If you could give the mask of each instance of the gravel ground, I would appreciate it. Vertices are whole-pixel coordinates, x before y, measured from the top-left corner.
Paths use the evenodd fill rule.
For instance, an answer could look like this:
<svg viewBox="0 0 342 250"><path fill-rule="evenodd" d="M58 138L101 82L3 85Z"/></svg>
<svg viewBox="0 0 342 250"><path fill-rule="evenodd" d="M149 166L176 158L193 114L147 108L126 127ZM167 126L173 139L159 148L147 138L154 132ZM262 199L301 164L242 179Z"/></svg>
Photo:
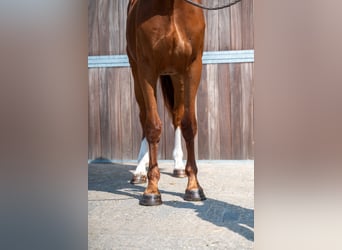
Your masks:
<svg viewBox="0 0 342 250"><path fill-rule="evenodd" d="M198 161L199 175L199 181L204 190L207 200L199 202L189 202L182 200L187 182L187 178L175 178L171 176L173 166L171 161L160 161L161 177L159 183L159 188L162 195L163 204L159 206L147 207L139 205L139 200L147 184L133 185L129 182L136 165L129 163L89 164L88 195L88 249L95 249L228 249L253 249L254 237L254 161Z"/></svg>

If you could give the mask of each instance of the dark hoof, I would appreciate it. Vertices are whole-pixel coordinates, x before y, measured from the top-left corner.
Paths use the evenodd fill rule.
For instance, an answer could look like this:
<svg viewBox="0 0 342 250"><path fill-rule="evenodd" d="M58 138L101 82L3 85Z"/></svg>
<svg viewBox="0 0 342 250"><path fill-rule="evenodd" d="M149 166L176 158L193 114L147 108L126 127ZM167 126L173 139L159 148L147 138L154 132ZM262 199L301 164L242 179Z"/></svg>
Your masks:
<svg viewBox="0 0 342 250"><path fill-rule="evenodd" d="M194 190L186 190L184 198L184 200L189 201L199 201L206 200L206 198L202 189L196 189Z"/></svg>
<svg viewBox="0 0 342 250"><path fill-rule="evenodd" d="M185 170L181 169L174 169L173 174L174 177L182 178L186 177L186 175Z"/></svg>
<svg viewBox="0 0 342 250"><path fill-rule="evenodd" d="M142 184L147 182L147 179L146 175L133 175L133 176L130 182L132 184Z"/></svg>
<svg viewBox="0 0 342 250"><path fill-rule="evenodd" d="M139 202L140 205L147 206L153 206L160 205L162 204L161 195L159 194L143 194L143 195L140 201Z"/></svg>

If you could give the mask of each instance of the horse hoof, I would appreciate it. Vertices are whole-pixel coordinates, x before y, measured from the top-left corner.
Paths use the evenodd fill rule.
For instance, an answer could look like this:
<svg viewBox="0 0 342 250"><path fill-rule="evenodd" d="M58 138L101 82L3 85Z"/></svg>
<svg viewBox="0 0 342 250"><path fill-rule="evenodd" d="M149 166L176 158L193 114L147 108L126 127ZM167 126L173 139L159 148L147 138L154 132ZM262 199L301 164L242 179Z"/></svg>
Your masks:
<svg viewBox="0 0 342 250"><path fill-rule="evenodd" d="M174 169L173 174L174 177L182 178L186 177L186 175L185 170L181 169Z"/></svg>
<svg viewBox="0 0 342 250"><path fill-rule="evenodd" d="M147 206L153 206L160 205L162 204L161 195L159 194L143 194L142 198L139 202L140 205Z"/></svg>
<svg viewBox="0 0 342 250"><path fill-rule="evenodd" d="M189 201L201 201L206 200L206 198L202 189L195 189L193 190L186 190L184 198L184 200Z"/></svg>
<svg viewBox="0 0 342 250"><path fill-rule="evenodd" d="M146 175L133 175L133 176L130 182L132 184L142 184L147 182L147 179Z"/></svg>

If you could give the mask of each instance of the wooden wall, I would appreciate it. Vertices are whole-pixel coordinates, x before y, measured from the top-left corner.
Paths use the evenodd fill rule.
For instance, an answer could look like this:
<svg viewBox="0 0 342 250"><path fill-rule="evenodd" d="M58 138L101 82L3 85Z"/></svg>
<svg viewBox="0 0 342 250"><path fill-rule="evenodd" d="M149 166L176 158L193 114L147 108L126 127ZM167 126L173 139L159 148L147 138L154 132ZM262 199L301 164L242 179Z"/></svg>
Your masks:
<svg viewBox="0 0 342 250"><path fill-rule="evenodd" d="M254 159L253 118L253 99L254 85L253 78L254 72L253 63L236 63L232 64L207 64L203 65L202 77L197 99L198 134L196 138L196 155L198 159ZM130 160L136 159L140 145L141 135L141 130L138 117L138 108L134 100L133 81L129 67L118 67L116 68L89 68L89 159ZM230 8L217 11L204 11L207 25L206 32L205 51L254 49L253 38L253 0L243 0ZM88 23L89 55L108 55L125 54L126 41L125 36L126 8L128 0L88 0L88 7L89 14ZM160 116L163 123L163 133L160 144L159 151L159 159L172 159L173 137L173 130L170 119L163 106L160 89L158 87L158 107ZM213 6L227 2L222 0L202 0L203 4Z"/></svg>

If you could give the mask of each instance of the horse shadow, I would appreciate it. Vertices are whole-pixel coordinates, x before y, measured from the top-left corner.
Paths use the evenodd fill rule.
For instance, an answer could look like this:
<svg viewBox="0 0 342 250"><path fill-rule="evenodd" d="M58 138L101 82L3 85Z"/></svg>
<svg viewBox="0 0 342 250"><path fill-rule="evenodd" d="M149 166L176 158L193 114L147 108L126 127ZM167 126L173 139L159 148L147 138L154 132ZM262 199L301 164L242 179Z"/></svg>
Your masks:
<svg viewBox="0 0 342 250"><path fill-rule="evenodd" d="M194 211L198 217L219 227L224 227L240 235L250 241L254 241L254 209L249 209L208 197L204 202L193 202L173 200L163 201L163 205L185 209L190 209ZM100 164L89 164L88 173L88 190L108 192L119 195L125 198L117 198L120 199L135 199L139 200L145 189L145 185L133 185L129 183L132 175L130 171L135 169L136 165L126 165L114 163L110 163L106 164L102 163ZM172 192L160 189L161 194L167 194L183 198L184 193Z"/></svg>

